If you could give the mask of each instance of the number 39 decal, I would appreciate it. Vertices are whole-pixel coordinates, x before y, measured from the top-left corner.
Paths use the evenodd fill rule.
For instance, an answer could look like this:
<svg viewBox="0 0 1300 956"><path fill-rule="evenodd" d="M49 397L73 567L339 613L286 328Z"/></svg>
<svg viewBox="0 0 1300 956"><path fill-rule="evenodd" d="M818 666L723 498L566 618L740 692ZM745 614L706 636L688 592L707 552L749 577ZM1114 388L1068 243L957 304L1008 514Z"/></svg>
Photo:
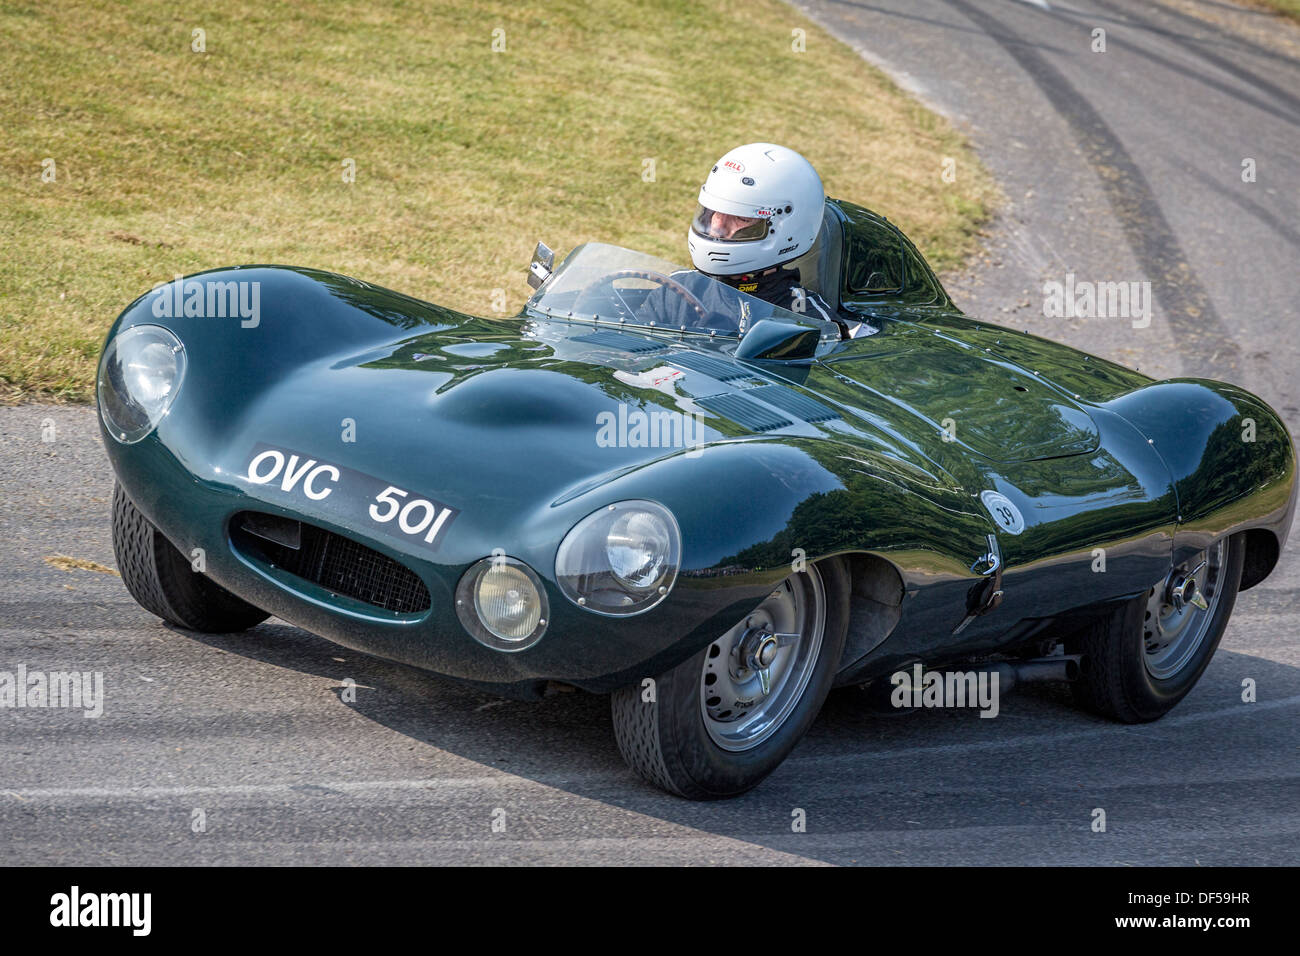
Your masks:
<svg viewBox="0 0 1300 956"><path fill-rule="evenodd" d="M1019 535L1025 528L1023 516L1016 506L1005 496L995 491L988 490L981 493L980 498L1000 529L1008 534Z"/></svg>

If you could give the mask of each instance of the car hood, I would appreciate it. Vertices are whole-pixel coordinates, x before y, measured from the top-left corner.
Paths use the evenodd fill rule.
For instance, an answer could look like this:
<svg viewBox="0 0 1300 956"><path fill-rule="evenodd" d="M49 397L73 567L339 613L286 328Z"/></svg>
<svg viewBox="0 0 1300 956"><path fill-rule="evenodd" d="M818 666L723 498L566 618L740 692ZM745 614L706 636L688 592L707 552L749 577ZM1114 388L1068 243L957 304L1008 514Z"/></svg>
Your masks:
<svg viewBox="0 0 1300 956"><path fill-rule="evenodd" d="M509 511L565 501L613 478L663 458L698 454L702 445L753 436L759 432L696 401L736 393L744 386L768 384L734 364L676 339L614 332L573 323L461 316L454 324L446 313L439 327L392 342L310 359L245 400L224 439L230 454L228 468L238 468L254 447L274 446L376 475L393 476L452 501L469 498ZM776 431L813 437L822 433L809 422L795 419Z"/></svg>
<svg viewBox="0 0 1300 956"><path fill-rule="evenodd" d="M1099 448L1100 434L1096 424L1080 401L1050 379L1050 375L1031 370L994 351L931 330L899 324L874 341L849 349L825 363L840 382L849 382L861 392L862 402L869 407L892 407L942 433L943 440L959 444L995 462L1011 463L1087 454Z"/></svg>
<svg viewBox="0 0 1300 956"><path fill-rule="evenodd" d="M944 438L998 463L1089 453L1098 447L1098 430L1085 410L1023 368L937 338L918 348L905 344L855 359L828 363L840 381L838 391L811 370L735 361L721 342L693 336L665 336L530 318L493 320L468 316L392 343L309 362L259 397L246 416L242 445L281 445L379 475L401 475L421 489L515 514L546 503L561 503L652 462L721 441L797 437L838 440L880 452L917 477L948 483L940 462L954 446ZM356 442L339 439L352 423Z"/></svg>

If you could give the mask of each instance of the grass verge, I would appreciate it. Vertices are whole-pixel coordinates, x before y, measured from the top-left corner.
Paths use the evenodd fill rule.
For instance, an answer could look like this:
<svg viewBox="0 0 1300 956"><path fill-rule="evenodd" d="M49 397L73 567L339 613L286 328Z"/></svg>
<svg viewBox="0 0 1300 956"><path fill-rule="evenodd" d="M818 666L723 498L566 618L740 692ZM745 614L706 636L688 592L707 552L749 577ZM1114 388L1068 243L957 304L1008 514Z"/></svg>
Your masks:
<svg viewBox="0 0 1300 956"><path fill-rule="evenodd" d="M526 298L525 266L538 238L562 253L583 240L609 241L681 261L699 182L716 157L740 142L771 140L802 151L822 173L828 193L873 207L900 224L940 270L971 252L995 189L961 136L843 45L776 0L689 2L609 0L594 8L575 0L432 4L199 2L184 9L158 2L40 4L18 0L0 8L0 169L7 191L0 209L0 399L89 400L102 336L120 309L142 292L176 274L241 263L286 263L338 271L474 314L514 313ZM946 158L955 160L955 181L942 177ZM355 162L355 182L345 182L344 161Z"/></svg>
<svg viewBox="0 0 1300 956"><path fill-rule="evenodd" d="M1248 0L1246 5L1258 8L1271 10L1300 23L1300 0Z"/></svg>

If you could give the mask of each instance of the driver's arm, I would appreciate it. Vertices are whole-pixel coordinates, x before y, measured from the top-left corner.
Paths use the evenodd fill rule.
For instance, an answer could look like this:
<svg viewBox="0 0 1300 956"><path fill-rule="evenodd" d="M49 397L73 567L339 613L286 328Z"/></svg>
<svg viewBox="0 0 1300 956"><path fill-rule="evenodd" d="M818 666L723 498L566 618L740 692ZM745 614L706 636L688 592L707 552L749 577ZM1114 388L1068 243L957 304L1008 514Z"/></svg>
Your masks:
<svg viewBox="0 0 1300 956"><path fill-rule="evenodd" d="M652 289L636 312L636 321L643 323L654 323L658 326L699 328L701 324L698 314L684 298L661 284ZM700 298L707 309L715 304L709 298L709 283L699 281L700 273L688 270L673 273L670 277L678 282Z"/></svg>
<svg viewBox="0 0 1300 956"><path fill-rule="evenodd" d="M670 325L680 325L685 320L678 318L687 307L682 299L662 285L656 285L648 294L636 311L636 321L641 324Z"/></svg>

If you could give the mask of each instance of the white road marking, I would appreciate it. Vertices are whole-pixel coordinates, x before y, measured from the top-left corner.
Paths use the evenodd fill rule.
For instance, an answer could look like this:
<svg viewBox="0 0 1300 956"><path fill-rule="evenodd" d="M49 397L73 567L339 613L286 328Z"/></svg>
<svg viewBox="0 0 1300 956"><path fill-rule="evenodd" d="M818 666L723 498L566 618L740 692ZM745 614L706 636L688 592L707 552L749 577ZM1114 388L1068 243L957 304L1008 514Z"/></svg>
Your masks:
<svg viewBox="0 0 1300 956"><path fill-rule="evenodd" d="M292 783L244 784L221 786L44 788L0 790L0 795L23 801L69 799L103 800L209 796L249 796L267 794L315 793L331 791L343 794L361 794L370 792L436 790L451 788L489 789L516 784L549 787L565 787L566 779L535 779L502 773L494 775L421 779L325 782L300 781ZM1129 729L1121 724L1062 733L1051 733L1005 739L806 758L790 758L790 764L839 762L910 756L932 753L958 753L966 751L1007 749L1054 743L1070 739L1123 734ZM1245 716L1300 704L1300 694L1291 697L1166 718L1159 723L1159 727L1177 726L1234 716ZM631 772L617 771L606 773L583 774L578 778L587 787L595 782L628 783Z"/></svg>
<svg viewBox="0 0 1300 956"><path fill-rule="evenodd" d="M146 799L200 796L228 796L334 792L343 794L390 790L399 791L436 790L447 788L464 788L487 789L517 783L545 786L562 786L568 781L558 780L552 782L504 774L472 777L328 782L297 781L292 783L244 784L217 786L44 788L0 790L0 795L25 800L58 799ZM586 785L594 781L628 782L630 771L604 774L584 774L581 778Z"/></svg>

